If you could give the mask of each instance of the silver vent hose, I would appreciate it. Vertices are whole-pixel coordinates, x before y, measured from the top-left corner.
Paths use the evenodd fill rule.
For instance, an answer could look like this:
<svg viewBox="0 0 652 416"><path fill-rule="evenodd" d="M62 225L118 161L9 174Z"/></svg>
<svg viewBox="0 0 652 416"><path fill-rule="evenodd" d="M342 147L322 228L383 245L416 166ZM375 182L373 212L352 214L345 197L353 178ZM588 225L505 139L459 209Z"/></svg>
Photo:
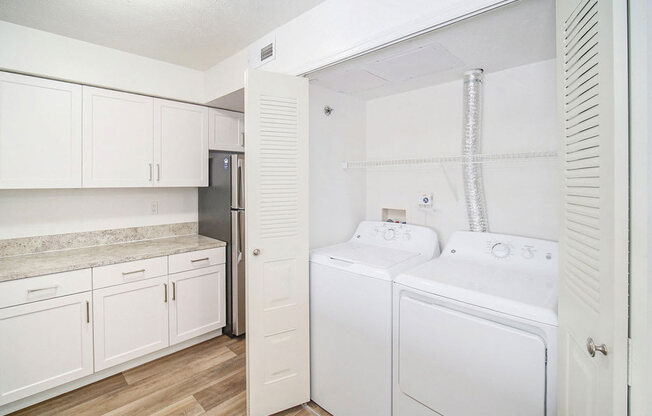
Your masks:
<svg viewBox="0 0 652 416"><path fill-rule="evenodd" d="M463 120L464 126L463 149L463 175L466 204L470 231L477 232L487 232L489 228L488 224L481 165L475 163L474 156L481 151L481 106L483 75L483 69L473 69L464 74L464 108Z"/></svg>

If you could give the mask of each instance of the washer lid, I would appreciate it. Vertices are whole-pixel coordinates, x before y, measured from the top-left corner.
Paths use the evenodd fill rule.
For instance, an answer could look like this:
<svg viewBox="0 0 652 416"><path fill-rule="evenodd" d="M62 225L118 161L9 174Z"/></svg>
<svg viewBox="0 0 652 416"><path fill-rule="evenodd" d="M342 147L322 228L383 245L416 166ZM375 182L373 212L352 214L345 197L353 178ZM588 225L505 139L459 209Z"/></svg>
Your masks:
<svg viewBox="0 0 652 416"><path fill-rule="evenodd" d="M419 253L365 244L351 242L329 247L326 251L328 256L332 259L364 265L370 267L381 269L388 269L411 258L418 256Z"/></svg>
<svg viewBox="0 0 652 416"><path fill-rule="evenodd" d="M321 264L368 276L390 280L399 273L426 260L425 256L420 253L355 242L349 242L314 250L310 253L310 262Z"/></svg>
<svg viewBox="0 0 652 416"><path fill-rule="evenodd" d="M422 291L503 313L550 325L557 325L557 279L556 275L538 273L530 271L459 260L453 260L447 257L442 257L422 264L396 277L395 282Z"/></svg>

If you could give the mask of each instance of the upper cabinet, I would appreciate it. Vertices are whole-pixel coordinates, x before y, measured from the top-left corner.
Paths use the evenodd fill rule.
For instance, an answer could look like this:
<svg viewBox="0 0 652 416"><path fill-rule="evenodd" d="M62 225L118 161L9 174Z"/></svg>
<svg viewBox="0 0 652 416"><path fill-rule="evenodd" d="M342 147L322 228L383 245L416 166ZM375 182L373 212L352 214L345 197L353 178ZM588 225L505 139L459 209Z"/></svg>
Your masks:
<svg viewBox="0 0 652 416"><path fill-rule="evenodd" d="M155 183L159 186L208 186L208 124L209 109L205 107L168 100L156 99L154 103L154 139Z"/></svg>
<svg viewBox="0 0 652 416"><path fill-rule="evenodd" d="M81 86L73 84L8 73L0 72L0 189L23 188L77 188L81 186Z"/></svg>
<svg viewBox="0 0 652 416"><path fill-rule="evenodd" d="M218 150L227 151L244 152L244 114L225 110L209 109L209 146L210 150Z"/></svg>
<svg viewBox="0 0 652 416"><path fill-rule="evenodd" d="M239 113L223 112L223 120L210 116L208 107L111 90L9 73L0 71L0 189L24 188L74 188L173 187L196 187L208 185L208 165L209 135L225 143L220 149L243 151L242 117Z"/></svg>
<svg viewBox="0 0 652 416"><path fill-rule="evenodd" d="M208 108L200 106L90 87L83 87L84 106L83 133L84 187L138 187L161 186L169 187L194 186L208 186Z"/></svg>
<svg viewBox="0 0 652 416"><path fill-rule="evenodd" d="M153 186L155 177L153 127L154 109L154 99L150 97L84 86L83 91L83 187L142 187Z"/></svg>

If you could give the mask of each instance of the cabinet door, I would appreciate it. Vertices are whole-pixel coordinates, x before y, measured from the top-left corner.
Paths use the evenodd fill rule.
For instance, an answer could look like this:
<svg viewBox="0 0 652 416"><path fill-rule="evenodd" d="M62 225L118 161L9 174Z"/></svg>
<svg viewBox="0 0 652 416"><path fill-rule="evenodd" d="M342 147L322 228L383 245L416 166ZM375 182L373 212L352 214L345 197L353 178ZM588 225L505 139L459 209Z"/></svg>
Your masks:
<svg viewBox="0 0 652 416"><path fill-rule="evenodd" d="M209 132L210 139L209 144L210 150L216 150L244 152L244 115L240 113L223 110L209 109Z"/></svg>
<svg viewBox="0 0 652 416"><path fill-rule="evenodd" d="M83 91L83 187L144 187L153 185L153 98L131 94L84 86Z"/></svg>
<svg viewBox="0 0 652 416"><path fill-rule="evenodd" d="M166 100L156 99L155 104L154 122L155 152L155 182L157 186L208 186L208 108L200 106Z"/></svg>
<svg viewBox="0 0 652 416"><path fill-rule="evenodd" d="M214 266L196 270L169 275L171 287L170 320L170 344L172 345L209 332L225 326L225 265Z"/></svg>
<svg viewBox="0 0 652 416"><path fill-rule="evenodd" d="M0 72L0 188L68 188L81 187L81 86L67 83L14 74Z"/></svg>
<svg viewBox="0 0 652 416"><path fill-rule="evenodd" d="M11 402L85 376L93 373L93 355L91 313L91 291L78 294L11 307L0 309L0 381L0 405Z"/></svg>
<svg viewBox="0 0 652 416"><path fill-rule="evenodd" d="M97 371L122 363L158 350L168 346L168 298L167 275L156 278L115 286L93 291L94 308L94 323L95 369Z"/></svg>

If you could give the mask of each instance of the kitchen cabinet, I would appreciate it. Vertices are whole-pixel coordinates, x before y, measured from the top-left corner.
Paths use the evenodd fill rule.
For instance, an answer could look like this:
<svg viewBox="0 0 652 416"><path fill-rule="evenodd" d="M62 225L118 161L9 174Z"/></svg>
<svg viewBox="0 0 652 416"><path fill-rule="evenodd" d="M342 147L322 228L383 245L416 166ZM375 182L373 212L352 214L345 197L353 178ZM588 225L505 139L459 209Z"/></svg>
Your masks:
<svg viewBox="0 0 652 416"><path fill-rule="evenodd" d="M168 346L168 294L167 275L105 288L93 291L94 311L94 341L95 371L99 371L161 349Z"/></svg>
<svg viewBox="0 0 652 416"><path fill-rule="evenodd" d="M85 86L83 86L83 187L148 187L153 185L155 168L153 158L154 146L153 133L154 99L150 97Z"/></svg>
<svg viewBox="0 0 652 416"><path fill-rule="evenodd" d="M209 109L209 150L244 152L244 114L225 110Z"/></svg>
<svg viewBox="0 0 652 416"><path fill-rule="evenodd" d="M208 108L196 105L167 100L157 99L154 102L154 163L156 168L155 181L155 186L208 186Z"/></svg>
<svg viewBox="0 0 652 416"><path fill-rule="evenodd" d="M170 313L170 346L192 338L224 327L226 323L225 314L225 264L173 274L169 276L171 290Z"/></svg>
<svg viewBox="0 0 652 416"><path fill-rule="evenodd" d="M82 97L81 86L73 84L3 72L0 73L0 189L39 188L81 188L81 114Z"/></svg>
<svg viewBox="0 0 652 416"><path fill-rule="evenodd" d="M92 301L91 292L84 292L0 309L0 332L2 340L0 344L0 405L8 403L85 376L93 374L93 354Z"/></svg>

